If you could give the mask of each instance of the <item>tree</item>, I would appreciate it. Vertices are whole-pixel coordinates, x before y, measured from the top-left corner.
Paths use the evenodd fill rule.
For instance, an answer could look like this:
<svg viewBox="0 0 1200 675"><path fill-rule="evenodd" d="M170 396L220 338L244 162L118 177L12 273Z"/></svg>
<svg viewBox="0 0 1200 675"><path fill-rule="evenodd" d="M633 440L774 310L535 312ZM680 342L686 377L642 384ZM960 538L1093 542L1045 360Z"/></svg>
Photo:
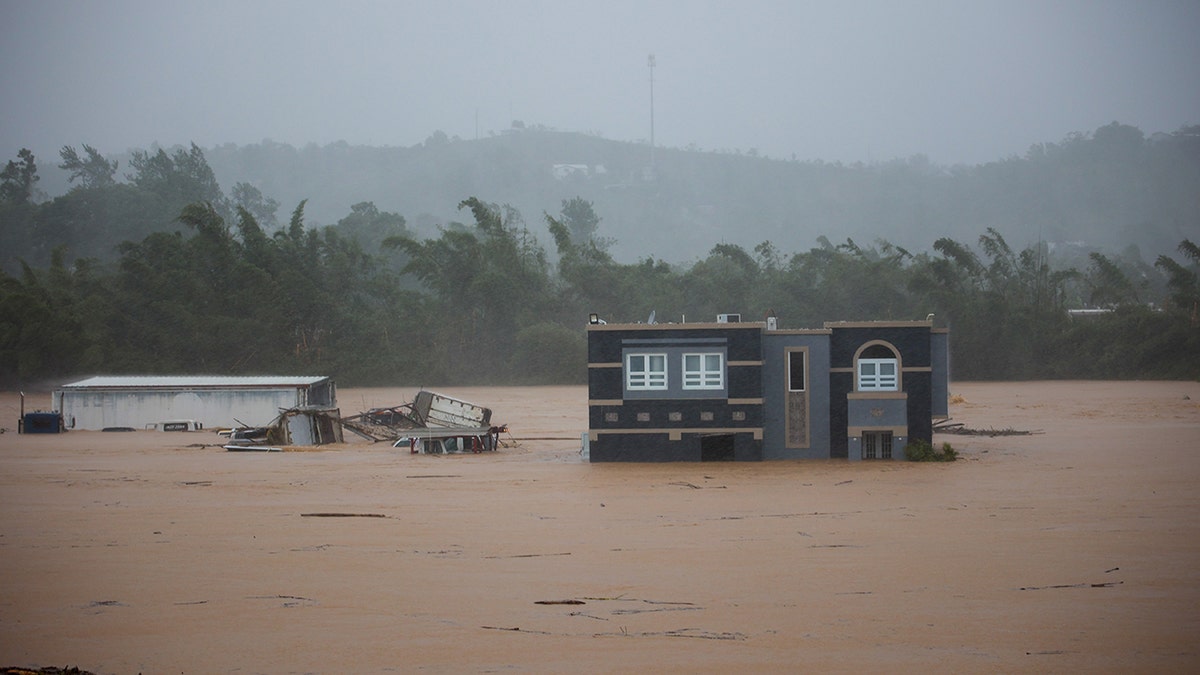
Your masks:
<svg viewBox="0 0 1200 675"><path fill-rule="evenodd" d="M69 181L73 183L79 181L79 186L85 189L92 188L108 187L115 183L114 177L119 163L115 160L109 162L94 148L84 143L83 148L86 157L81 157L73 146L65 146L59 151L63 162L57 166L62 169L70 172Z"/></svg>
<svg viewBox="0 0 1200 675"><path fill-rule="evenodd" d="M83 328L71 302L70 276L65 267L63 251L60 247L54 252L49 270L41 274L24 264L20 281L0 271L0 380L27 381L66 374L74 368L86 346Z"/></svg>
<svg viewBox="0 0 1200 675"><path fill-rule="evenodd" d="M607 252L605 243L599 242L594 237L578 242L574 240L571 229L566 222L565 213L560 220L544 212L548 229L555 243L558 255L558 272L552 296L557 300L553 311L558 316L581 316L589 312L614 312L619 305L622 297L626 298L625 283L628 279Z"/></svg>
<svg viewBox="0 0 1200 675"><path fill-rule="evenodd" d="M1136 127L1122 124L1115 121L1108 125L1098 128L1093 134L1092 143L1097 151L1098 158L1107 161L1122 161L1132 159L1137 160L1145 143L1145 137L1142 131Z"/></svg>
<svg viewBox="0 0 1200 675"><path fill-rule="evenodd" d="M19 162L9 161L0 175L0 256L0 270L8 269L14 272L19 268L18 261L29 257L35 243L37 207L32 201L38 180L36 162L32 152L23 148L18 154Z"/></svg>
<svg viewBox="0 0 1200 675"><path fill-rule="evenodd" d="M0 175L0 201L16 205L23 205L31 203L36 194L36 185L40 178L37 174L36 159L30 150L23 148L18 153L19 162L10 160Z"/></svg>
<svg viewBox="0 0 1200 675"><path fill-rule="evenodd" d="M1087 278L1090 288L1089 303L1096 307L1115 307L1121 304L1134 302L1138 301L1136 290L1124 272L1108 257L1098 252L1093 252L1088 255L1091 261Z"/></svg>
<svg viewBox="0 0 1200 675"><path fill-rule="evenodd" d="M437 361L443 371L456 378L491 378L505 375L519 326L528 325L544 315L549 304L549 274L544 252L525 231L520 214L510 207L501 207L473 197L461 201L458 208L471 210L475 220L473 228L456 223L442 229L440 238L420 241L404 236L389 237L384 246L401 249L410 258L402 271L417 277L437 300L440 311L436 312L443 339L437 346Z"/></svg>
<svg viewBox="0 0 1200 675"><path fill-rule="evenodd" d="M390 237L408 235L406 219L401 214L379 210L373 202L365 201L352 205L350 214L338 221L337 227L343 237L357 241L364 249L373 251L380 250L384 241Z"/></svg>
<svg viewBox="0 0 1200 675"><path fill-rule="evenodd" d="M711 250L708 257L694 264L680 279L684 295L691 300L688 307L678 308L684 312L713 320L718 313L726 313L742 308L758 311L766 308L754 306L753 293L757 285L760 270L755 260L740 247L732 244L717 244Z"/></svg>
<svg viewBox="0 0 1200 675"><path fill-rule="evenodd" d="M1191 313L1195 324L1198 308L1200 304L1200 274L1196 273L1200 265L1200 247L1185 238L1179 245L1177 250L1192 261L1191 269L1182 265L1166 255L1160 255L1154 264L1168 275L1168 286L1172 292L1171 299L1177 308Z"/></svg>
<svg viewBox="0 0 1200 675"><path fill-rule="evenodd" d="M196 144L192 143L189 150L179 148L170 156L161 148L153 154L142 151L133 152L128 163L134 172L128 176L135 186L156 194L167 203L169 209L177 211L192 203L208 203L223 215L231 215L224 195L202 151Z"/></svg>
<svg viewBox="0 0 1200 675"><path fill-rule="evenodd" d="M594 240L600 221L594 210L592 202L577 196L569 200L562 200L561 221L567 227L573 243L581 245Z"/></svg>
<svg viewBox="0 0 1200 675"><path fill-rule="evenodd" d="M245 182L237 182L231 191L231 197L234 208L243 209L251 215L259 226L264 227L273 232L278 227L276 215L280 205L277 200L265 196L257 187Z"/></svg>

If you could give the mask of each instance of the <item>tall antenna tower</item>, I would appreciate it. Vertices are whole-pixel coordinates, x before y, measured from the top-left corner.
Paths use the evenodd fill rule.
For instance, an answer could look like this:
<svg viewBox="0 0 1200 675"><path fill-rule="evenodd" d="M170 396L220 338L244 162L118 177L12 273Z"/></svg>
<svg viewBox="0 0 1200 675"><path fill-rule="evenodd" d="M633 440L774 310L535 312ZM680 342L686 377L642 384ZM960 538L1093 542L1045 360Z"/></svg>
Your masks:
<svg viewBox="0 0 1200 675"><path fill-rule="evenodd" d="M650 129L651 151L651 166L654 167L655 153L654 109L654 69L656 65L656 59L654 53L648 56L647 64L650 70Z"/></svg>

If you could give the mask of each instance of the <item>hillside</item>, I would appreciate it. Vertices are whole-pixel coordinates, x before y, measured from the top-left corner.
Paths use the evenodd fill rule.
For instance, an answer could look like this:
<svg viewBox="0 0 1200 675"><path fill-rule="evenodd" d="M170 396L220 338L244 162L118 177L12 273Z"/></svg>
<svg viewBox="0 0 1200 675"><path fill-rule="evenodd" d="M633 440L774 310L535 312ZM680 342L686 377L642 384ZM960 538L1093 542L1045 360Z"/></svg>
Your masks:
<svg viewBox="0 0 1200 675"><path fill-rule="evenodd" d="M338 143L297 147L275 142L196 149L211 168L211 176L197 175L210 193L231 198L239 182L256 187L266 200L276 200L279 223L304 199L308 226L333 225L347 217L353 205L371 201L379 210L400 216L417 236L436 237L438 226L467 219L456 205L469 197L516 208L530 234L552 250L542 213L558 214L563 200L580 197L591 202L602 221L597 235L609 241L615 260L632 263L649 257L684 264L703 258L717 242L751 248L768 239L783 253L809 251L821 238L870 244L881 238L918 252L940 237L971 239L991 227L1020 249L1038 242L1072 242L1077 249L1118 251L1133 246L1146 261L1174 250L1176 243L1200 230L1200 126L1147 136L1138 128L1114 123L1088 133L1074 133L1055 143L1035 143L1023 153L976 166L938 166L921 156L869 165L771 159L754 155L662 148L540 128L519 128L475 140L450 139L439 131L413 147L365 147ZM56 200L43 224L16 233L20 225L5 221L3 269L14 270L16 257L44 266L54 245L67 244L70 253L112 259L121 240L136 241L152 230L177 230L178 194L144 199L144 191L114 198L107 215L70 203L64 194L79 189L58 166L60 157L39 156L36 198ZM117 187L148 183L126 155L111 157ZM81 207L87 216L68 215Z"/></svg>
<svg viewBox="0 0 1200 675"><path fill-rule="evenodd" d="M370 148L337 144L300 148L268 142L250 146L221 146L205 152L222 187L246 181L280 202L285 211L304 198L312 224L335 224L357 202L373 201L380 210L400 213L419 234L436 237L435 225L465 219L455 206L468 195L518 209L532 233L547 241L542 212L557 213L563 200L578 196L591 201L602 220L599 234L614 240L613 257L630 263L648 256L684 263L705 256L715 242L751 247L768 239L783 251L808 250L820 237L869 243L880 238L920 251L941 236L971 238L991 226L1019 247L1039 241L1082 243L1090 248L1119 249L1135 244L1148 256L1172 250L1179 240L1200 230L1200 133L1144 135L1138 129L1113 123L1090 134L1074 134L1061 142L1034 145L1027 153L978 166L938 167L919 157L873 165L786 161L754 156L659 148L652 155L649 146L583 135L528 128L477 140L448 139L440 133L411 148Z"/></svg>

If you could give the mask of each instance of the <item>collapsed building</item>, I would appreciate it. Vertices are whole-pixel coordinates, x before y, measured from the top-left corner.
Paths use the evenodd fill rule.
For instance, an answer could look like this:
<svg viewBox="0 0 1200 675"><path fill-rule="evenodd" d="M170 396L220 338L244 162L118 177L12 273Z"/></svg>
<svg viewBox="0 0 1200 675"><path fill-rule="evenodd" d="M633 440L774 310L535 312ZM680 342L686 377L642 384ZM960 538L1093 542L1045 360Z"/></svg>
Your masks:
<svg viewBox="0 0 1200 675"><path fill-rule="evenodd" d="M412 453L427 454L441 454L498 450L500 434L507 431L507 425L492 425L491 420L491 409L430 391L421 390L410 403L392 407L376 408L340 420L342 426L354 433L373 442L385 441L392 443L394 447L407 447Z"/></svg>

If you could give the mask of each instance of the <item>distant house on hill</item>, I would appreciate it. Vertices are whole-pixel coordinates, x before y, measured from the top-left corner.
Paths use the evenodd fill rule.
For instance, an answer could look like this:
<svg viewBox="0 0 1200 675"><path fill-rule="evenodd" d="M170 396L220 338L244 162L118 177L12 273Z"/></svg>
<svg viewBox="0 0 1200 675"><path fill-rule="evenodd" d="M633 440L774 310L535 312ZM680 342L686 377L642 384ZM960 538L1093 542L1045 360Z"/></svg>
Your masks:
<svg viewBox="0 0 1200 675"><path fill-rule="evenodd" d="M552 168L552 172L555 179L562 181L570 177L580 177L587 178L591 172L587 164L554 164Z"/></svg>
<svg viewBox="0 0 1200 675"><path fill-rule="evenodd" d="M927 321L826 323L822 329L779 330L773 316L766 322L741 322L739 315L721 315L716 323L608 324L593 314L588 327L589 432L587 445L590 461L752 461L778 459L903 459L905 444L918 440L932 442L933 419L948 416L949 333Z"/></svg>

